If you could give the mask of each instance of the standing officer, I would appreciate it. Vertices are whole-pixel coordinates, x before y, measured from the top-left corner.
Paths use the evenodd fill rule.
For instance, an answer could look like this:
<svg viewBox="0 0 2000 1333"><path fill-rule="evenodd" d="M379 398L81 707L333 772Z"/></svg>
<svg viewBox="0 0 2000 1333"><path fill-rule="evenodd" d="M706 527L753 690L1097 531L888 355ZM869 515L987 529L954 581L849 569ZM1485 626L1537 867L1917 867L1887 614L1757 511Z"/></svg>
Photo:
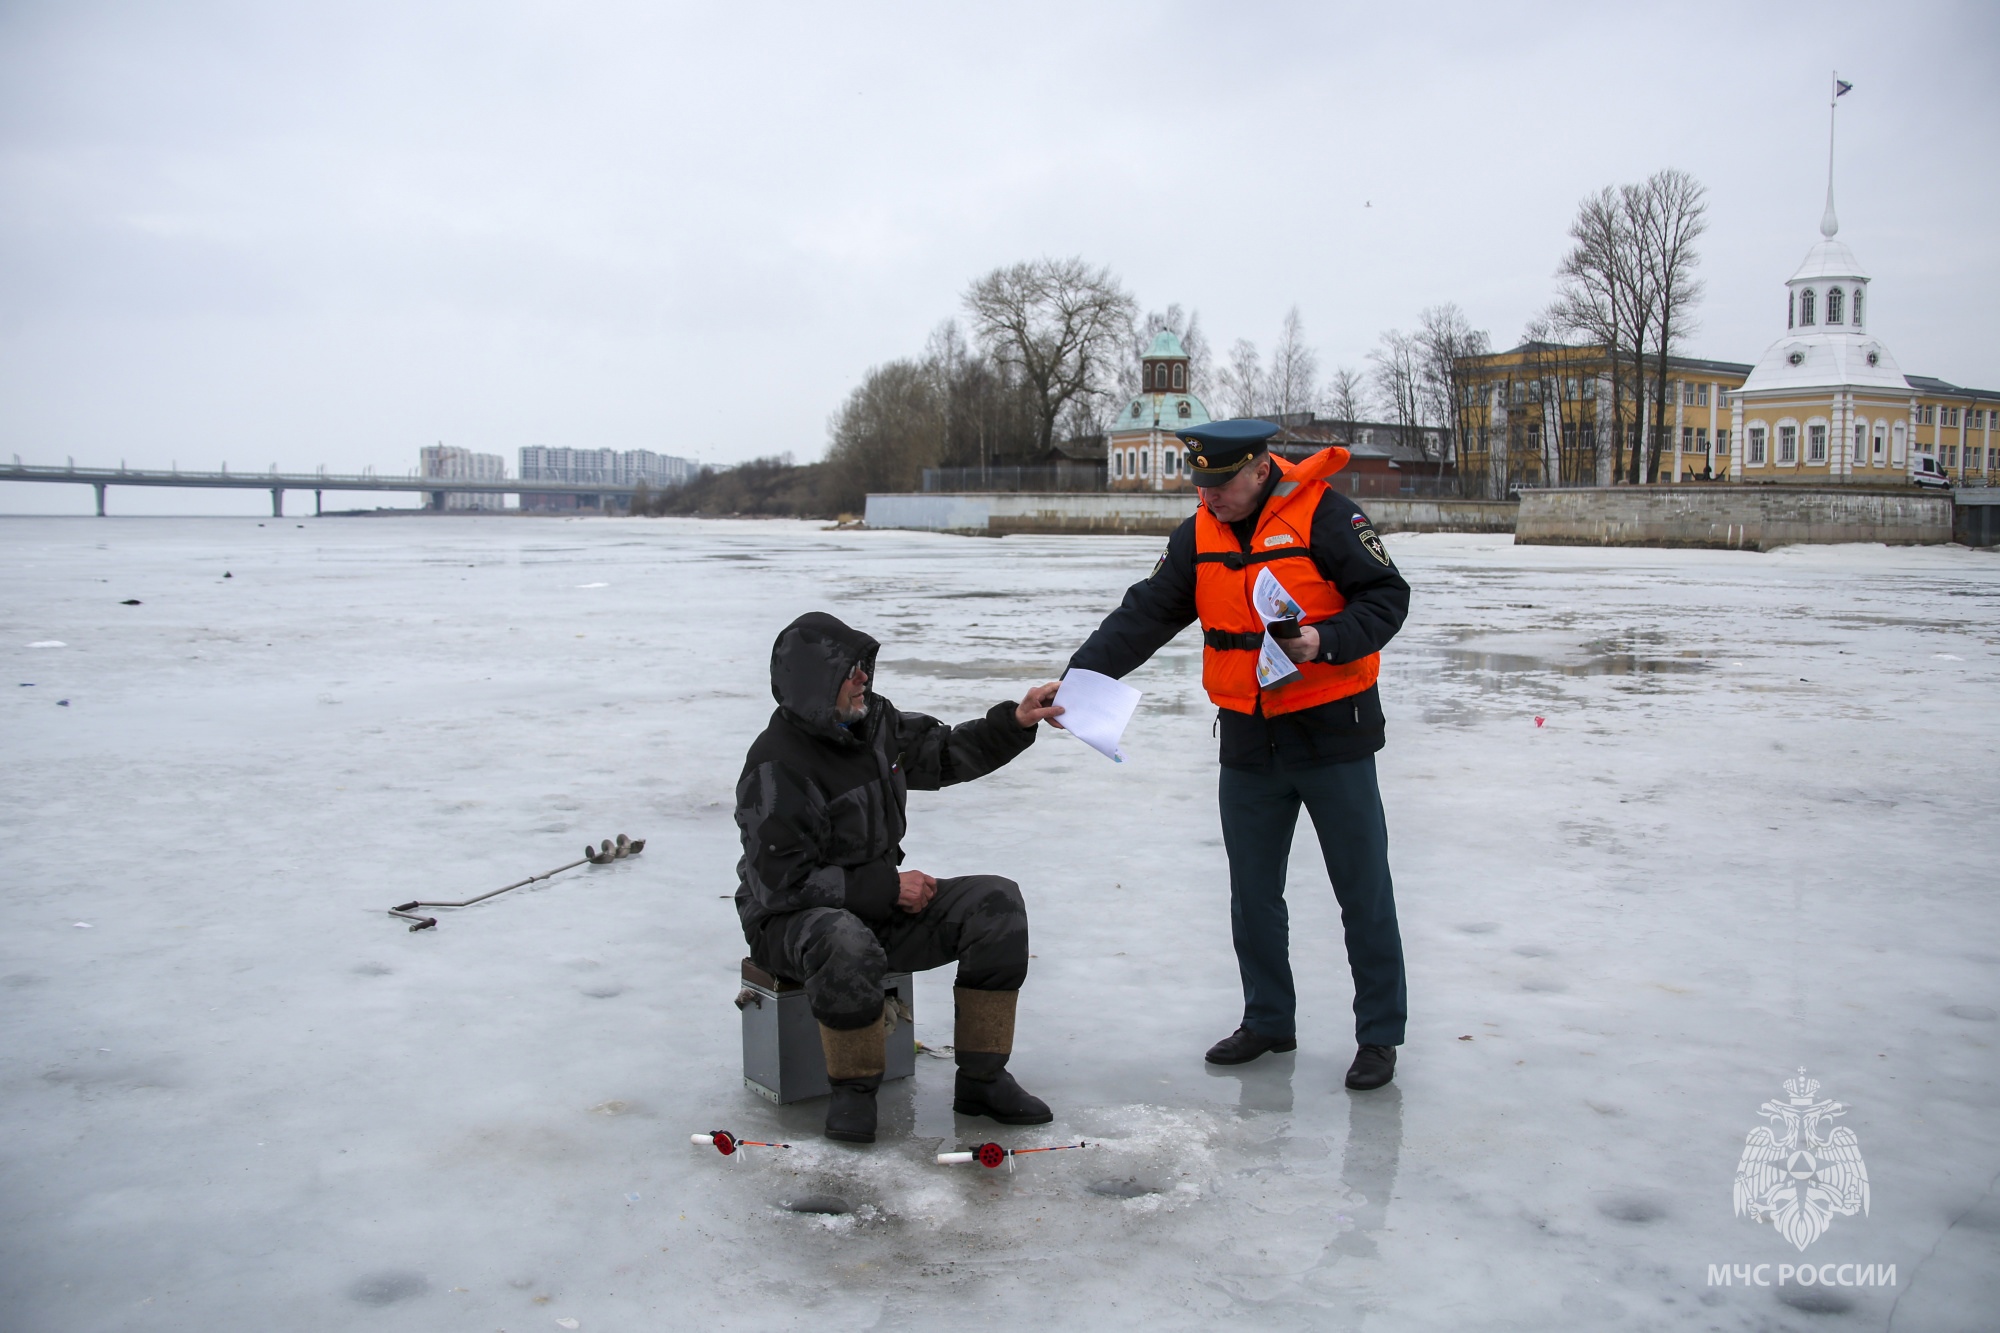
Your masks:
<svg viewBox="0 0 2000 1333"><path fill-rule="evenodd" d="M1285 883L1291 843L1301 804L1311 816L1339 904L1353 983L1358 1052L1345 1079L1349 1089L1375 1089L1391 1081L1406 1019L1405 975L1387 854L1387 835L1373 755L1384 745L1384 719L1376 686L1380 650L1403 624L1410 593L1364 513L1324 480L1347 463L1348 451L1330 447L1294 467L1268 452L1275 424L1235 419L1178 432L1201 504L1175 532L1150 577L1134 585L1068 664L1122 678L1198 618L1203 626L1203 684L1220 711L1220 815L1230 870L1232 932L1246 998L1242 1024L1206 1053L1209 1063L1229 1065L1296 1048L1296 997L1289 959ZM1280 641L1299 673L1261 690L1256 669L1265 630L1251 593L1263 569L1269 569L1302 611L1298 636Z"/></svg>

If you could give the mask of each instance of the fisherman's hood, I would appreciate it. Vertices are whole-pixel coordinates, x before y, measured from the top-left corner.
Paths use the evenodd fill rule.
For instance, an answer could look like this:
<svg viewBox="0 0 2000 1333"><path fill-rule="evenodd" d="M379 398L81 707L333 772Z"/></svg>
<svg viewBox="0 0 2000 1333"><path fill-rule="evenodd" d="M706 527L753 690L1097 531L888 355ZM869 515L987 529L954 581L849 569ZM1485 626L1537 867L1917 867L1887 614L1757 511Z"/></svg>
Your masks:
<svg viewBox="0 0 2000 1333"><path fill-rule="evenodd" d="M867 671L872 687L879 642L829 614L814 611L800 616L779 634L772 649L771 668L772 692L782 711L805 731L833 740L850 740L850 733L840 725L835 708L839 688L858 663Z"/></svg>

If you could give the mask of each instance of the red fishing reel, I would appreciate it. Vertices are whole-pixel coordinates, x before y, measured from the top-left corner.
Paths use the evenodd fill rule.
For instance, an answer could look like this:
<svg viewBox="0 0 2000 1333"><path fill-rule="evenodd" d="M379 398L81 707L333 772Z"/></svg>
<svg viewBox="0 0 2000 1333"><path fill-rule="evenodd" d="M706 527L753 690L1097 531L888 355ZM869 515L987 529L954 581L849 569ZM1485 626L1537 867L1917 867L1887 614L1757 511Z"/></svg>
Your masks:
<svg viewBox="0 0 2000 1333"><path fill-rule="evenodd" d="M718 1129L705 1134L692 1134L691 1139L692 1144L715 1147L725 1158L734 1155L742 1148L753 1146L789 1149L792 1145L740 1139L728 1131Z"/></svg>
<svg viewBox="0 0 2000 1333"><path fill-rule="evenodd" d="M1004 1163L1012 1165L1010 1159L1017 1156L1089 1147L1089 1143L1081 1141L1075 1144L1023 1149L1007 1149L996 1143L990 1142L968 1149L937 1154L936 1161L940 1164L955 1164L976 1163L988 1169L996 1169Z"/></svg>

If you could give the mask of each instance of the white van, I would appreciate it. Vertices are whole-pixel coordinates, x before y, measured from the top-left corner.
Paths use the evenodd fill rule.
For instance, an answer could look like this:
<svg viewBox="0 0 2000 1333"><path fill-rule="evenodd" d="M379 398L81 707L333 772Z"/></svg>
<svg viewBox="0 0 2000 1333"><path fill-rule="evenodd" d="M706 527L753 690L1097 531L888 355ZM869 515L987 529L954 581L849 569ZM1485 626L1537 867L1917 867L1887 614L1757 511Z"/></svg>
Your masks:
<svg viewBox="0 0 2000 1333"><path fill-rule="evenodd" d="M1941 488L1950 488L1951 484L1950 479L1941 471L1935 458L1931 455L1919 454L1914 456L1911 477L1912 482L1920 487Z"/></svg>

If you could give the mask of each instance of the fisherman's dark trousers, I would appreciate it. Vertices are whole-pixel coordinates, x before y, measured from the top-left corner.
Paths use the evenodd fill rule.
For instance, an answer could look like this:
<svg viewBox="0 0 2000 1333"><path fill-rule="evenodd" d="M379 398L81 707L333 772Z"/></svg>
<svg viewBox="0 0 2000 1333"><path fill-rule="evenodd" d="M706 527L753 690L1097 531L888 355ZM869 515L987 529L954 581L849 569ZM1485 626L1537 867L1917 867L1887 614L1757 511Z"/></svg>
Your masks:
<svg viewBox="0 0 2000 1333"><path fill-rule="evenodd" d="M1311 817L1340 909L1353 985L1357 1043L1399 1046L1404 1040L1407 1002L1404 967L1387 853L1388 839L1373 755L1360 760L1298 769L1220 769L1219 798L1222 828L1230 868L1232 932L1245 994L1244 1026L1266 1038L1291 1038L1296 1032L1296 994L1289 956L1288 914L1284 894L1296 821L1302 804Z"/></svg>
<svg viewBox="0 0 2000 1333"><path fill-rule="evenodd" d="M874 926L842 908L811 908L770 918L751 947L753 960L771 972L801 982L815 1017L831 1029L854 1029L879 1019L886 973L923 971L957 961L957 987L981 990L1019 990L1025 980L1029 955L1028 915L1017 883L999 876L977 875L937 880L937 894L923 912L914 915L897 909L890 920Z"/></svg>

